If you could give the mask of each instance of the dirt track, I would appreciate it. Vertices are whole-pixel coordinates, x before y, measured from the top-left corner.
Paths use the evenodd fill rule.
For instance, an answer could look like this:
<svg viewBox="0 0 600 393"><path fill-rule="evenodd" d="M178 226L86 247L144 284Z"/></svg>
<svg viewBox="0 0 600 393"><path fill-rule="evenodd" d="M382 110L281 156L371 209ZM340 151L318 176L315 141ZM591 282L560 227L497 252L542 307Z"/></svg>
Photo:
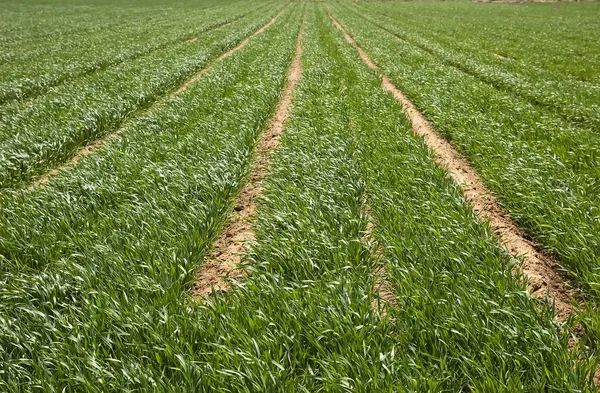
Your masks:
<svg viewBox="0 0 600 393"><path fill-rule="evenodd" d="M511 255L523 258L521 270L528 280L528 288L534 296L544 300L547 294L554 305L558 320L565 320L572 311L573 300L578 298L578 292L570 289L564 284L564 280L558 272L556 260L539 251L536 245L525 237L525 233L513 222L472 167L458 152L453 146L440 136L434 128L414 106L410 100L385 76L379 68L335 19L329 15L335 27L343 33L347 42L356 48L364 62L372 69L378 72L382 78L382 87L391 93L400 104L411 122L414 133L422 137L431 151L435 154L437 163L447 169L448 173L461 188L467 201L481 220L488 221L500 243L510 251Z"/></svg>
<svg viewBox="0 0 600 393"><path fill-rule="evenodd" d="M202 76L212 69L216 64L245 47L252 38L262 33L276 21L287 8L286 7L267 23L258 30L243 40L240 44L221 55L200 71L193 77L184 83L179 87L161 99L155 102L150 108L156 107L161 104L167 99L175 96L185 91L202 78ZM70 160L59 167L51 170L40 177L27 188L32 191L42 185L65 169L76 165L80 159L89 155L105 145L120 134L126 131L127 127L121 127L112 133L101 139L99 139L79 150Z"/></svg>
<svg viewBox="0 0 600 393"><path fill-rule="evenodd" d="M232 278L244 274L237 267L241 261L241 254L246 251L246 244L255 237L251 225L251 219L255 216L258 204L257 200L263 189L262 182L270 165L272 153L280 144L280 137L284 130L284 125L291 109L295 87L302 75L301 55L303 50L301 40L303 33L302 29L298 33L296 53L288 72L286 85L279 103L266 131L261 137L256 147L255 156L250 169L250 179L242 189L235 203L233 215L230 221L222 231L215 244L214 250L198 272L196 282L192 288L192 292L195 297L207 297L214 291L218 292L229 290L229 285L226 279L228 277Z"/></svg>

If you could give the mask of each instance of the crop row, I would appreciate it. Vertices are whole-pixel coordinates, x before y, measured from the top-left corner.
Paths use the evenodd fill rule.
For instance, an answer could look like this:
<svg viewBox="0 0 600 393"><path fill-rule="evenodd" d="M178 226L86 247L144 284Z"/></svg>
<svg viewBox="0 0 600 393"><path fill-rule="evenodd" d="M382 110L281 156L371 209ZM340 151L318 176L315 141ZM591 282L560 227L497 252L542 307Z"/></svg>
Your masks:
<svg viewBox="0 0 600 393"><path fill-rule="evenodd" d="M499 60L494 54L503 56L508 61L496 62L511 70L526 73L533 71L545 71L547 76L554 80L577 80L597 87L600 82L600 69L599 48L596 44L600 38L599 22L596 16L597 4L582 4L575 7L565 5L558 8L556 4L525 4L517 6L458 3L448 3L443 5L427 4L411 4L400 7L370 2L358 4L358 10L381 13L398 20L424 38L433 39L450 47L475 54L487 52L489 58Z"/></svg>
<svg viewBox="0 0 600 393"><path fill-rule="evenodd" d="M1 19L2 23L0 41L0 47L4 50L17 46L21 43L29 43L33 41L48 42L82 32L100 31L113 28L122 22L127 23L131 20L143 15L148 16L147 10L138 11L130 8L126 13L112 10L108 12L86 13L86 7L75 7L71 5L64 7L49 7L41 5L31 4L24 9L22 4L13 4L5 3Z"/></svg>
<svg viewBox="0 0 600 393"><path fill-rule="evenodd" d="M0 109L0 187L16 186L25 183L55 165L73 156L81 147L119 127L135 111L152 104L206 66L221 53L233 47L272 18L283 5L279 5L264 12L255 12L223 28L205 33L193 42L185 42L165 48L154 53L58 87L31 105L18 104Z"/></svg>
<svg viewBox="0 0 600 393"><path fill-rule="evenodd" d="M552 324L552 312L527 294L523 285L511 272L510 257L492 240L490 232L465 205L459 189L434 162L422 140L414 137L398 103L381 89L378 76L368 69L331 23L320 4L309 4L304 26L303 76L297 88L292 114L275 155L258 212L255 239L245 265L250 274L228 294L211 299L200 308L199 319L204 331L193 338L203 344L193 348L197 368L189 372L201 374L200 390L319 391L508 391L592 391L587 375L591 365L575 361L577 354L567 350L568 335ZM387 273L394 304L383 315L375 288L382 265ZM369 243L366 200L373 215L375 244Z"/></svg>
<svg viewBox="0 0 600 393"><path fill-rule="evenodd" d="M365 24L363 19L350 12L336 8L335 15L382 69L433 123L473 164L485 182L490 187L513 218L544 247L560 256L564 266L574 278L593 294L600 294L597 256L600 250L596 235L600 229L600 200L598 154L598 134L570 127L535 107L456 70L407 43L398 40L384 30Z"/></svg>
<svg viewBox="0 0 600 393"><path fill-rule="evenodd" d="M154 25L160 33L168 32L166 28L168 23L174 23L172 17L164 14L153 14L149 15L140 15L142 20L133 19L125 21L117 19L110 23L99 20L94 23L86 19L86 24L90 28L77 31L72 31L65 29L71 35L58 37L50 37L30 41L24 40L2 44L3 51L0 57L0 64L11 62L19 62L22 67L32 66L25 61L33 58L42 63L50 61L47 58L60 60L62 56L67 55L66 51L71 51L80 56L84 54L83 50L97 39L105 39L104 47L97 46L97 50L105 50L110 48L115 44L114 40L123 40L128 38L133 33L152 34L153 30L148 28L147 23ZM122 36L118 36L119 32L114 29L120 23L128 23L121 27ZM201 16L203 12L193 13L197 17ZM176 15L181 17L184 15Z"/></svg>
<svg viewBox="0 0 600 393"><path fill-rule="evenodd" d="M446 34L427 38L423 37L428 30L421 24L405 21L406 15L400 20L392 19L381 11L370 7L361 7L353 10L367 19L385 29L397 37L420 48L450 65L498 88L514 93L533 104L548 108L550 113L557 113L573 123L596 131L600 130L600 84L595 85L564 76L560 77L532 64L498 59L488 52L481 50L482 42L472 42L467 46L458 39L457 34L450 35Z"/></svg>
<svg viewBox="0 0 600 393"><path fill-rule="evenodd" d="M536 134L536 141L540 143L539 149L547 149L560 158L563 163L578 173L588 173L597 174L597 155L600 138L595 134L593 129L581 127L562 120L560 116L550 110L529 105L527 101L519 98L494 86L490 86L488 95L493 94L503 99L503 105L497 105L499 111L515 110L520 107L531 108L531 112L522 116L528 120L530 124L528 128L533 128ZM434 56L429 62L438 65L451 63L446 57L447 50L437 45L438 56ZM396 38L404 44L412 48L414 53L427 58L431 56L424 51L422 53L419 48L412 47L411 42ZM578 141L576 147L563 145L565 137ZM390 38L394 37L397 24L390 28L386 27ZM465 75L464 80L477 79L472 75ZM469 74L471 71L456 70L456 67L450 67L461 73ZM367 18L371 23L378 24L371 18ZM451 74L456 72L447 69Z"/></svg>
<svg viewBox="0 0 600 393"><path fill-rule="evenodd" d="M5 190L1 193L0 270L0 387L12 391L27 390L34 386L50 391L129 391L133 390L196 391L202 378L197 359L205 353L203 331L214 327L200 320L198 307L184 301L184 292L226 217L233 197L247 173L249 161L258 135L265 126L278 101L294 51L301 9L292 6L266 31L249 41L246 47L217 65L196 84L136 121L127 132L49 183L32 191Z"/></svg>
<svg viewBox="0 0 600 393"><path fill-rule="evenodd" d="M558 382L567 365L560 359L566 351L564 337L555 331L551 324L552 314L530 297L511 270L515 262L497 246L487 226L479 222L470 207L466 205L460 190L442 170L434 165L434 159L420 139L413 137L400 108L390 96L376 100L370 95L348 117L357 128L355 132L367 193L367 202L374 220L372 235L387 271L388 289L395 299L386 312L393 322L393 333L402 384L409 391L537 391L553 385L567 390L584 385L582 375L568 377L571 382ZM376 75L369 77L371 91L380 85ZM550 364L553 371L545 375L540 369ZM368 91L364 85L355 95Z"/></svg>
<svg viewBox="0 0 600 393"><path fill-rule="evenodd" d="M223 28L57 88L30 106L18 104L2 108L1 163L0 216L0 388L12 391L191 391L593 391L590 374L594 367L583 347L568 348L572 322L554 323L552 308L531 297L513 268L518 262L497 245L488 226L477 219L456 185L438 165L422 140L414 136L399 104L381 88L380 77L366 66L318 2L290 5L271 27L217 65L180 95L164 95L281 11L285 5L275 3ZM577 184L572 177L596 179L593 135L566 128L563 137L579 155L571 158L548 133L563 127L560 119L548 121L536 107L515 100L401 41L338 4L327 7L425 113L473 162L514 214L539 219L521 206L546 203L565 216L539 182L511 190L515 183L543 174L548 182L571 182L575 202L596 208L595 184ZM248 175L254 147L279 101L302 24L303 76L295 91L294 106L267 178L255 226L255 238L244 264L249 274L231 292L196 301L186 293L232 208L234 199ZM13 188L70 156L79 147L113 130L131 113L163 97L162 101L126 124L128 130L41 187L30 190ZM582 260L598 255L588 231L595 228L587 217L576 255ZM535 134L519 129L519 125L541 124ZM384 281L390 296L383 299L376 289ZM550 234L563 236L569 221ZM516 194L525 201L518 205L510 197Z"/></svg>
<svg viewBox="0 0 600 393"><path fill-rule="evenodd" d="M16 99L21 100L38 96L52 87L73 79L150 54L155 51L195 37L213 28L237 19L252 10L246 4L238 4L234 7L220 7L208 12L188 12L178 17L167 14L157 18L145 18L131 24L126 28L106 33L76 34L70 39L62 39L51 45L44 43L30 47L22 45L16 49L21 56L13 56L8 63L0 66L0 103Z"/></svg>
<svg viewBox="0 0 600 393"><path fill-rule="evenodd" d="M23 4L4 2L3 7L3 12L0 16L0 49L4 50L35 42L52 44L57 40L70 40L74 35L122 29L128 25L137 23L144 18L149 22L159 15L183 16L182 12L194 12L204 9L209 9L215 6L221 7L235 1L225 1L205 0L198 2L187 0L166 5L159 2L152 4L147 1L129 0L125 2L119 2L112 0L107 0L102 3L86 4L76 1L64 1L47 4L32 2Z"/></svg>

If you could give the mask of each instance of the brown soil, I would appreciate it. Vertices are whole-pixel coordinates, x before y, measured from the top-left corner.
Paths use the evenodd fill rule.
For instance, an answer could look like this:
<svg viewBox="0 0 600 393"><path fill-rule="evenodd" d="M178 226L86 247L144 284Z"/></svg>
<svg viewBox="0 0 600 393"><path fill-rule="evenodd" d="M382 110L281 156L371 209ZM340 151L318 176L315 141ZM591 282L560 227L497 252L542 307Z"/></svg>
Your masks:
<svg viewBox="0 0 600 393"><path fill-rule="evenodd" d="M60 166L47 172L29 186L28 189L33 190L44 184L53 177L57 175L65 169L76 165L79 160L101 148L110 141L126 130L126 127L122 127L105 137L94 142L78 151L72 159ZM213 68L216 64L245 47L252 38L260 34L273 24L285 10L287 6L265 25L248 37L243 40L238 46L224 53L177 89L173 91L163 98L154 103L151 107L155 107L161 104L167 99L177 95L185 91L199 80L205 74Z"/></svg>
<svg viewBox="0 0 600 393"><path fill-rule="evenodd" d="M384 252L382 247L378 245L373 235L373 229L374 227L372 211L370 207L366 202L366 193L363 197L363 209L368 219L366 229L363 238L365 242L369 245L372 254L375 258L376 262L376 267L373 272L375 279L375 283L374 288L377 298L372 301L372 307L383 315L387 315L387 307L396 307L397 303L392 291L388 283L388 279L384 265L380 262L384 260L383 256Z"/></svg>
<svg viewBox="0 0 600 393"><path fill-rule="evenodd" d="M545 299L547 293L554 305L559 320L565 320L571 312L573 305L573 299L579 299L578 292L567 287L562 276L557 271L557 264L554 259L540 251L534 243L526 238L524 233L510 218L484 184L480 177L467 161L461 157L457 150L437 133L433 127L415 107L412 103L381 71L378 67L334 18L330 15L332 22L344 35L347 41L357 49L364 62L372 69L380 73L382 80L382 87L391 93L400 104L412 123L414 133L422 137L436 157L436 161L440 166L445 167L452 178L460 185L467 201L481 220L489 221L490 225L500 242L509 250L512 255L523 259L521 270L528 280L528 287L532 294L541 299Z"/></svg>
<svg viewBox="0 0 600 393"><path fill-rule="evenodd" d="M377 298L372 303L372 308L385 317L388 313L388 308L397 308L397 301L388 282L388 277L385 269L383 266L379 266L372 272L376 278L374 288Z"/></svg>
<svg viewBox="0 0 600 393"><path fill-rule="evenodd" d="M269 167L273 150L277 148L280 143L279 139L284 130L284 125L291 109L294 89L302 74L301 58L302 52L301 38L304 30L300 30L297 41L296 54L288 72L286 85L275 113L270 122L266 131L261 137L256 147L255 156L251 164L249 181L241 190L234 207L234 213L230 221L221 233L215 244L214 250L197 273L197 280L192 288L192 292L195 297L206 297L212 294L212 291L219 292L228 291L230 287L227 278L234 278L242 276L243 272L239 267L242 255L247 251L246 244L255 238L251 224L251 219L255 216L258 203L257 199L263 189L262 182L266 175Z"/></svg>
<svg viewBox="0 0 600 393"><path fill-rule="evenodd" d="M375 285L375 290L377 294L379 299L384 303L383 312L384 316L386 313L385 309L388 304L392 307L396 307L397 303L394 295L388 283L388 278L384 268L380 266L380 268L375 269L374 274L377 277Z"/></svg>

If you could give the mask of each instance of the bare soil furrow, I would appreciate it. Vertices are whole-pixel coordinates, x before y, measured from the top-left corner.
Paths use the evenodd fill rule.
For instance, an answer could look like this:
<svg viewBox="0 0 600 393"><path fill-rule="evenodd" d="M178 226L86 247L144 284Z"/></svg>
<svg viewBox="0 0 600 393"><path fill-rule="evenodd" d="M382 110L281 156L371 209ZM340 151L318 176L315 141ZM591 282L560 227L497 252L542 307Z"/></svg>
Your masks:
<svg viewBox="0 0 600 393"><path fill-rule="evenodd" d="M377 242L373 234L374 226L372 212L369 206L365 204L365 213L369 219L364 236L365 240L369 246L376 262L376 268L372 271L375 278L374 290L377 297L373 302L372 306L383 315L387 315L387 307L397 307L397 301L388 282L388 278L384 262L383 249Z"/></svg>
<svg viewBox="0 0 600 393"><path fill-rule="evenodd" d="M274 115L270 120L268 128L260 137L255 150L255 156L251 164L249 179L238 195L230 221L222 231L215 243L213 251L197 273L197 280L191 289L194 297L206 297L215 292L229 291L230 287L227 278L235 278L244 275L239 266L243 252L247 251L246 244L255 238L251 223L258 206L258 198L263 190L262 182L265 177L270 166L272 153L280 144L279 140L292 107L292 103L295 87L302 75L301 55L303 50L301 40L303 33L302 28L298 35L296 53L288 72L286 84Z"/></svg>
<svg viewBox="0 0 600 393"><path fill-rule="evenodd" d="M42 100L50 89L60 86L65 83L89 77L95 74L123 64L127 61L131 61L151 55L156 52L165 48L170 45L175 45L181 42L194 43L201 35L211 31L216 31L226 27L248 15L244 13L233 21L224 23L217 25L195 34L195 36L188 38L180 38L163 43L144 52L135 53L129 56L126 56L117 60L111 61L94 68L71 77L62 78L52 83L48 84L41 89L19 98L10 99L0 102L0 105L17 101L22 101L22 105L26 106L30 106Z"/></svg>
<svg viewBox="0 0 600 393"><path fill-rule="evenodd" d="M545 301L547 295L554 306L558 320L565 320L571 312L576 299L580 298L579 292L565 285L565 280L558 270L558 264L552 257L542 252L510 218L473 168L458 152L451 144L441 137L433 127L415 107L409 99L384 75L380 69L336 20L329 14L333 23L344 35L347 42L357 49L363 61L372 69L378 72L382 78L382 87L391 93L400 104L411 122L414 133L422 137L430 149L434 153L438 164L447 169L448 173L461 188L466 199L480 219L488 221L500 243L508 249L512 255L523 259L521 270L528 280L528 288L533 295Z"/></svg>
<svg viewBox="0 0 600 393"><path fill-rule="evenodd" d="M214 30L220 30L229 26L235 22L235 20L230 22L229 22L221 25Z"/></svg>
<svg viewBox="0 0 600 393"><path fill-rule="evenodd" d="M232 49L224 53L193 77L186 82L180 87L170 94L169 96L173 96L179 94L188 89L192 85L198 81L203 75L209 71L218 63L241 49L246 46L251 39L258 35L262 33L268 28L275 23L275 22L279 17L287 8L287 7L281 11L272 19L258 30L248 37L243 40L240 44Z"/></svg>
<svg viewBox="0 0 600 393"><path fill-rule="evenodd" d="M363 236L363 240L368 246L375 263L375 267L373 270L373 275L375 279L374 290L376 297L372 302L373 309L386 316L388 307L397 307L397 302L390 286L386 270L383 246L377 241L373 233L375 226L375 220L372 209L367 202L367 192L362 196L362 207L364 214L368 220Z"/></svg>
<svg viewBox="0 0 600 393"><path fill-rule="evenodd" d="M222 54L181 86L157 101L144 111L151 109L160 105L168 99L173 97L185 91L198 81L209 71L220 62L245 47L252 38L262 33L276 21L287 8L287 7L281 11L272 19L258 30L249 36L234 48ZM67 162L61 166L50 171L40 177L27 188L33 190L45 183L53 177L57 175L64 170L77 164L80 159L89 155L95 151L101 148L108 142L127 130L127 126L123 126L105 137L97 140L81 149Z"/></svg>

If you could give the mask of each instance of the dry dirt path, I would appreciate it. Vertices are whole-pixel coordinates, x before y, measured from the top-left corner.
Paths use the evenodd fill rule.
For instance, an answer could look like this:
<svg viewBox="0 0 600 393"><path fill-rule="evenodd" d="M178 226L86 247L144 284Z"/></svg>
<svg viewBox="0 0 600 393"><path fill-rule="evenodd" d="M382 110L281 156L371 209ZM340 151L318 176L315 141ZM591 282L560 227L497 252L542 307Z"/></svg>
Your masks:
<svg viewBox="0 0 600 393"><path fill-rule="evenodd" d="M213 291L218 292L230 290L227 278L239 277L244 274L238 267L241 261L242 254L247 251L247 243L254 239L254 233L252 229L251 222L256 213L259 197L263 190L262 182L266 175L271 162L272 153L280 145L280 137L284 130L285 123L290 113L295 88L302 75L302 69L301 58L303 50L301 40L303 33L302 28L298 35L295 56L288 71L286 84L274 115L270 120L268 128L261 136L257 144L254 157L250 167L249 179L240 192L235 202L232 217L220 234L217 240L213 251L197 273L197 280L192 289L192 293L196 298L209 296Z"/></svg>
<svg viewBox="0 0 600 393"><path fill-rule="evenodd" d="M194 76L175 89L143 111L144 112L159 106L167 100L184 92L197 82L220 62L245 47L252 38L262 33L268 28L275 23L278 18L286 11L287 6L273 18L259 29L245 39L235 47L222 54ZM123 126L101 139L99 139L81 149L67 162L57 168L50 170L39 178L28 187L29 190L33 190L44 184L64 170L77 164L79 160L100 149L110 141L127 130L127 126Z"/></svg>
<svg viewBox="0 0 600 393"><path fill-rule="evenodd" d="M528 280L528 288L533 295L543 300L548 296L556 311L557 318L564 321L572 311L575 299L580 297L577 291L569 288L564 284L565 280L558 272L556 261L550 256L540 251L534 242L526 238L526 234L510 218L473 168L458 152L451 144L441 137L433 127L415 107L411 101L401 92L360 47L330 13L329 15L333 23L344 35L347 42L357 49L363 61L372 69L381 75L383 88L391 93L396 100L401 104L404 111L411 122L414 133L422 137L435 156L437 164L447 169L448 173L461 188L467 201L481 220L488 221L499 242L509 250L512 255L523 259L521 270Z"/></svg>

